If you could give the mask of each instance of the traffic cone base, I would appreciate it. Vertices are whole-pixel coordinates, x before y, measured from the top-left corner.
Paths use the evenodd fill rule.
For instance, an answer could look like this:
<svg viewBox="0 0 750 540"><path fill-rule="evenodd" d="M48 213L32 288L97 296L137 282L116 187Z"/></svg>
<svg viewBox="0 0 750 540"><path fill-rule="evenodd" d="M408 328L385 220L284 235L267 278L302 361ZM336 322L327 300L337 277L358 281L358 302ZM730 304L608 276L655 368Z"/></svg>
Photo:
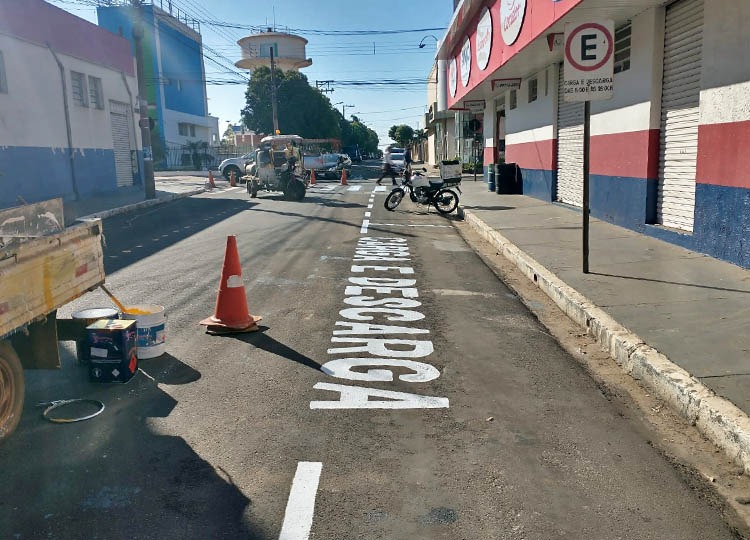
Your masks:
<svg viewBox="0 0 750 540"><path fill-rule="evenodd" d="M346 169L342 169L341 180L341 185L348 185L347 180L347 176Z"/></svg>
<svg viewBox="0 0 750 540"><path fill-rule="evenodd" d="M239 328L227 327L227 326L213 321L214 317L210 317L201 322L201 324L206 326L206 333L214 335L245 333L255 332L261 330L257 323L262 320L262 316L252 315L253 323L247 327L243 328Z"/></svg>
<svg viewBox="0 0 750 540"><path fill-rule="evenodd" d="M200 321L200 324L208 327L207 331L222 329L222 332L245 332L257 330L257 322L261 320L261 316L251 316L248 311L247 302L235 236L228 236L220 283L214 312L212 316Z"/></svg>

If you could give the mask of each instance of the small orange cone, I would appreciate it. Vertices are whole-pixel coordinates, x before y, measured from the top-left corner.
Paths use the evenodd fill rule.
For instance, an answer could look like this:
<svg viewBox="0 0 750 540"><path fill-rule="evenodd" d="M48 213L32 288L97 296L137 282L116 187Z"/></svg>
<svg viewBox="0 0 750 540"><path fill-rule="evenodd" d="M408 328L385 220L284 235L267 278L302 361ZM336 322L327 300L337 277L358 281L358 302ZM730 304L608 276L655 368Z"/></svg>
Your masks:
<svg viewBox="0 0 750 540"><path fill-rule="evenodd" d="M210 189L214 189L216 186L215 184L213 175L211 170L209 170L208 175L208 181L209 187Z"/></svg>
<svg viewBox="0 0 750 540"><path fill-rule="evenodd" d="M314 170L311 170L310 179L310 185L316 185L316 181L315 172Z"/></svg>
<svg viewBox="0 0 750 540"><path fill-rule="evenodd" d="M344 169L342 169L341 181L341 185L348 185L347 180L347 175L345 167Z"/></svg>
<svg viewBox="0 0 750 540"><path fill-rule="evenodd" d="M237 186L236 182L235 173L233 169L231 172L230 170L230 186L235 187Z"/></svg>
<svg viewBox="0 0 750 540"><path fill-rule="evenodd" d="M246 296L235 236L228 236L221 277L214 315L201 321L201 325L207 326L206 332L216 334L250 332L258 330L257 322L261 320L261 316L251 316L248 311Z"/></svg>

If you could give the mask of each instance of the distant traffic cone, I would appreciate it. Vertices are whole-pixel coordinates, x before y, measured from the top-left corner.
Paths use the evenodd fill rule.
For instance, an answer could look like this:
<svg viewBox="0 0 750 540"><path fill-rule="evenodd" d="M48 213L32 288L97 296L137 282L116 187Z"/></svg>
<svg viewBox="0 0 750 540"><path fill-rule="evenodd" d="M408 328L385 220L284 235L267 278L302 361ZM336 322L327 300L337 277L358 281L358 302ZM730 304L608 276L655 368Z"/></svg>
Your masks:
<svg viewBox="0 0 750 540"><path fill-rule="evenodd" d="M342 169L341 180L341 185L348 185L347 180L347 176L346 169Z"/></svg>
<svg viewBox="0 0 750 540"><path fill-rule="evenodd" d="M207 332L216 334L250 332L258 330L257 322L261 320L261 316L251 316L248 311L246 296L235 236L228 236L221 277L214 315L201 321L201 325L207 326Z"/></svg>
<svg viewBox="0 0 750 540"><path fill-rule="evenodd" d="M208 181L209 187L210 189L214 189L216 187L213 175L211 170L209 170L208 175Z"/></svg>
<svg viewBox="0 0 750 540"><path fill-rule="evenodd" d="M235 187L236 187L237 183L236 185L235 171L233 170L231 171L230 172L230 186Z"/></svg>
<svg viewBox="0 0 750 540"><path fill-rule="evenodd" d="M316 179L314 170L311 170L310 179L310 185L316 185Z"/></svg>

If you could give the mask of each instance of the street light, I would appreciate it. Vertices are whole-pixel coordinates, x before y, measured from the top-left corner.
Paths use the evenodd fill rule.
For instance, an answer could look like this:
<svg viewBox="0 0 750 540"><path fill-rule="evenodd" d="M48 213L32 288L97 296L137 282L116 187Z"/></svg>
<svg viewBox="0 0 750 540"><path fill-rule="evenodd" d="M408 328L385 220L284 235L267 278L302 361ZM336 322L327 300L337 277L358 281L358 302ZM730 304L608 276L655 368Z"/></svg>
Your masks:
<svg viewBox="0 0 750 540"><path fill-rule="evenodd" d="M440 40L435 36L430 34L425 36L421 39L419 44L418 46L420 49L425 47L426 45L424 42L424 41L427 37L431 37L436 40L436 45L439 44Z"/></svg>

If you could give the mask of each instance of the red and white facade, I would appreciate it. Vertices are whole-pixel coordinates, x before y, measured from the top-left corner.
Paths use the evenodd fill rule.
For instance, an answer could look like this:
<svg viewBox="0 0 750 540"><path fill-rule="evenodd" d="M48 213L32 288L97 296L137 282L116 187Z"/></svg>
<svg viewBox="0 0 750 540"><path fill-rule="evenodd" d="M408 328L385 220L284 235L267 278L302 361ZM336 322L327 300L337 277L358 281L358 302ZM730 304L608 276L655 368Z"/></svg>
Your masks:
<svg viewBox="0 0 750 540"><path fill-rule="evenodd" d="M459 111L464 120L457 123L457 151L464 151L471 140L482 140L485 171L501 160L518 163L522 169L524 194L580 207L582 182L583 104L562 102L560 88L563 53L561 39L565 23L613 19L616 30L614 96L612 100L591 102L591 207L593 216L750 268L750 168L745 166L743 149L750 144L750 63L746 58L750 45L750 3L746 0L619 0L465 0L459 4L438 51L438 64L446 67L437 77L445 83L447 110Z"/></svg>

